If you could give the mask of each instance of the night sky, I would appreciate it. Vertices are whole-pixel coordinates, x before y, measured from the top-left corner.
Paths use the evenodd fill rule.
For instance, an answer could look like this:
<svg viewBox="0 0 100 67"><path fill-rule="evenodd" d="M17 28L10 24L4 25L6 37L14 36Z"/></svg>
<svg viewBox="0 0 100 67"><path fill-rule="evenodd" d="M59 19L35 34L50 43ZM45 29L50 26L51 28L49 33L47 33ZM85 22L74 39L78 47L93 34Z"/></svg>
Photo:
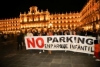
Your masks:
<svg viewBox="0 0 100 67"><path fill-rule="evenodd" d="M28 12L29 11L29 7L32 6L37 6L39 10L43 9L44 10L48 9L50 12L51 13L62 13L71 12L69 11L74 12L80 11L87 2L89 0L0 0L0 19L8 18L19 17L20 11L21 13Z"/></svg>

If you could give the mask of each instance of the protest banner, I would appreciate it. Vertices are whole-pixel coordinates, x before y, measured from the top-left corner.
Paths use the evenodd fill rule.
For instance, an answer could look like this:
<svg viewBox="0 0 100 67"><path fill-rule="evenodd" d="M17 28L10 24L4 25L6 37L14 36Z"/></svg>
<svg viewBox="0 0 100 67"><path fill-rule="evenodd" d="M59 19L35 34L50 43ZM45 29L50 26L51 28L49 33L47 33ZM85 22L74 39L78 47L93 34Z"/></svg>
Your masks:
<svg viewBox="0 0 100 67"><path fill-rule="evenodd" d="M27 50L32 49L37 49L41 50L39 49L48 50L64 50L65 51L66 50L71 51L84 53L93 54L94 52L94 42L95 38L93 37L80 36L76 35L66 35L68 36L63 35L61 36L36 36L30 37L26 36L25 39L26 48Z"/></svg>

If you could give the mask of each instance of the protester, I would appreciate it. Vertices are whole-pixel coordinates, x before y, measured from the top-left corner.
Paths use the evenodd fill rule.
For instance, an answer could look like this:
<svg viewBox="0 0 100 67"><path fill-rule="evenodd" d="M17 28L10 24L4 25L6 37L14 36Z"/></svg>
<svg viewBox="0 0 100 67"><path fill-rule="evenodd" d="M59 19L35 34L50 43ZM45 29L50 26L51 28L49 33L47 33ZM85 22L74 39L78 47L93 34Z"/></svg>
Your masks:
<svg viewBox="0 0 100 67"><path fill-rule="evenodd" d="M67 29L64 33L65 36L67 36ZM64 51L67 52L67 50Z"/></svg>
<svg viewBox="0 0 100 67"><path fill-rule="evenodd" d="M28 30L26 36L30 36L30 37L34 35L32 33L31 30Z"/></svg>
<svg viewBox="0 0 100 67"><path fill-rule="evenodd" d="M40 34L39 32L38 30L35 34L36 37L36 35L40 36L41 33L43 37L44 36L47 34L47 36L51 36L55 35L53 36L57 35L56 36L60 35L64 35L68 36L69 35L79 35L79 33L77 34L77 32L76 30L70 30L72 29L68 30L63 30L63 29L59 31L57 31L51 30L53 31L49 30L44 32L43 29ZM33 36L34 32L32 33L31 34L31 30L28 30L27 36ZM52 54L51 50L48 50L48 54ZM80 32L82 33L83 31L81 32L82 31L80 30L77 31ZM38 52L41 53L41 51ZM85 36L85 35L81 35L84 36ZM39 34L37 34L38 32ZM85 34L85 31L84 33ZM66 52L66 51L65 50L65 52Z"/></svg>
<svg viewBox="0 0 100 67"><path fill-rule="evenodd" d="M52 36L53 34L51 30L47 32L47 36ZM48 54L52 54L51 50L48 50Z"/></svg>
<svg viewBox="0 0 100 67"><path fill-rule="evenodd" d="M33 34L31 30L29 30L31 29L27 30L27 32L26 36L31 37L33 36ZM31 54L33 50L30 50L30 54Z"/></svg>
<svg viewBox="0 0 100 67"><path fill-rule="evenodd" d="M6 34L4 34L4 41L7 41L8 37L8 35Z"/></svg>
<svg viewBox="0 0 100 67"><path fill-rule="evenodd" d="M22 51L22 47L23 37L20 32L19 34L18 32L17 37L17 50L19 50L20 46Z"/></svg>
<svg viewBox="0 0 100 67"><path fill-rule="evenodd" d="M100 61L100 34L99 32L97 39L98 43L95 48L96 61Z"/></svg>
<svg viewBox="0 0 100 67"><path fill-rule="evenodd" d="M41 32L37 34L39 35L37 36L42 36L42 32ZM42 53L41 49L39 52L40 55ZM46 51L43 50L44 53Z"/></svg>

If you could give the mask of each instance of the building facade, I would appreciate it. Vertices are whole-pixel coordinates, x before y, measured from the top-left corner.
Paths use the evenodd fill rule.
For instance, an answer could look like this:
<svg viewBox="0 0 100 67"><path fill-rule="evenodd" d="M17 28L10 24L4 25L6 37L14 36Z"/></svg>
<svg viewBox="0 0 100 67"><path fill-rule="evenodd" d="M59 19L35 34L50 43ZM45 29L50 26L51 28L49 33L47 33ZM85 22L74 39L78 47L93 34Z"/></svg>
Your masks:
<svg viewBox="0 0 100 67"><path fill-rule="evenodd" d="M92 30L98 29L97 30L100 28L99 24L100 26L100 0L89 0L89 1L84 7L81 11L80 13L81 15L81 19L80 19L82 23L82 26L80 26L87 30L89 29L89 30L93 29Z"/></svg>
<svg viewBox="0 0 100 67"><path fill-rule="evenodd" d="M0 31L4 33L14 33L19 32L21 26L20 23L19 18L15 18L11 19L8 19L0 20Z"/></svg>
<svg viewBox="0 0 100 67"><path fill-rule="evenodd" d="M44 11L43 10L39 11L37 6L34 6L30 7L28 13L24 12L24 14L20 13L20 17L19 18L7 19L0 20L0 31L2 31L4 33L12 33L10 32L16 33L20 31L21 29L24 33L26 29L37 29L39 31L42 29L46 30L49 29L54 30L63 29L67 30L68 29L72 29L81 28L79 27L86 29L84 30L89 30L89 29L93 30L94 29L99 29L100 27L99 28L100 23L99 25L100 21L100 0L89 0L87 3L80 12L72 13L73 12L67 13L68 12L60 14L59 13L51 14L48 10Z"/></svg>

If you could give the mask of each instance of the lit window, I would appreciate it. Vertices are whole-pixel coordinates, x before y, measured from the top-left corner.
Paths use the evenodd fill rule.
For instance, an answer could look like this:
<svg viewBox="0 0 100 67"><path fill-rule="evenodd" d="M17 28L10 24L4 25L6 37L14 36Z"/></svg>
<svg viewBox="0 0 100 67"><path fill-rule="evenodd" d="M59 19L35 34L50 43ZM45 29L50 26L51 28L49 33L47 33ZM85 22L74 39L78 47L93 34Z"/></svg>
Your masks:
<svg viewBox="0 0 100 67"><path fill-rule="evenodd" d="M61 27L60 24L59 27Z"/></svg>
<svg viewBox="0 0 100 67"><path fill-rule="evenodd" d="M55 27L57 27L56 24Z"/></svg>
<svg viewBox="0 0 100 67"><path fill-rule="evenodd" d="M60 24L60 21L59 22Z"/></svg>
<svg viewBox="0 0 100 67"><path fill-rule="evenodd" d="M30 21L32 21L31 17L29 20Z"/></svg>
<svg viewBox="0 0 100 67"><path fill-rule="evenodd" d="M24 22L27 22L27 18L24 18Z"/></svg>
<svg viewBox="0 0 100 67"><path fill-rule="evenodd" d="M57 23L57 21L54 22Z"/></svg>
<svg viewBox="0 0 100 67"><path fill-rule="evenodd" d="M65 26L68 27L68 25Z"/></svg>
<svg viewBox="0 0 100 67"><path fill-rule="evenodd" d="M68 17L71 18L73 17Z"/></svg>
<svg viewBox="0 0 100 67"><path fill-rule="evenodd" d="M72 20L69 21L72 22Z"/></svg>

